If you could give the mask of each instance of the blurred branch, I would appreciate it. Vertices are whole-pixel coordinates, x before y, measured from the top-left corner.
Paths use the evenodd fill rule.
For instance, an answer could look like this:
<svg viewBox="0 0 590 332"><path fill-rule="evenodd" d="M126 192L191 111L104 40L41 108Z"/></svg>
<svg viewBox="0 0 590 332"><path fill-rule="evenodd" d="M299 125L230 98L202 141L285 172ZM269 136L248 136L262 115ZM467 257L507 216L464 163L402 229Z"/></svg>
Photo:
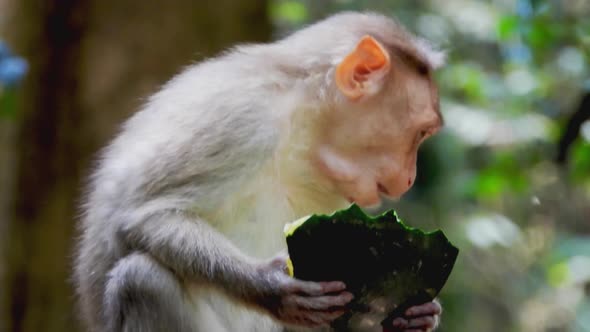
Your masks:
<svg viewBox="0 0 590 332"><path fill-rule="evenodd" d="M578 136L582 125L586 120L590 119L590 91L583 96L582 100L577 109L572 115L569 120L558 144L558 152L556 162L561 165L565 165L567 163L569 150L572 144Z"/></svg>

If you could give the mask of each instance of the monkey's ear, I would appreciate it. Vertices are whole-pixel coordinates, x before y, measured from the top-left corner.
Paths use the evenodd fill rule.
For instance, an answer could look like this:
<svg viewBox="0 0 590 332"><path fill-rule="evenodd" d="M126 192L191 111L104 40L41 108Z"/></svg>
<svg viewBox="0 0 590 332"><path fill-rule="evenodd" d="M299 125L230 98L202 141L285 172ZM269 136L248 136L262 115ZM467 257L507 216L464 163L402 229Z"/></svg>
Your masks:
<svg viewBox="0 0 590 332"><path fill-rule="evenodd" d="M346 56L338 65L336 69L335 78L336 84L341 92L352 101L358 100L364 96L372 95L378 92L383 83L383 77L389 72L390 66L390 61L389 54L379 42L372 37L367 35L361 39L353 51Z"/></svg>

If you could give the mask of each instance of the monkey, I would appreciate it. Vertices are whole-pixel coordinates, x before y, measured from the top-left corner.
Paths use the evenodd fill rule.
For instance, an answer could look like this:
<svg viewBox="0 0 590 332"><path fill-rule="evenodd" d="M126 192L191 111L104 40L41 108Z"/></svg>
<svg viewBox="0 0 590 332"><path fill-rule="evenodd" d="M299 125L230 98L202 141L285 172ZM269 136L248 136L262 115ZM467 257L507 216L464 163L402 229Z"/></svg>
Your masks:
<svg viewBox="0 0 590 332"><path fill-rule="evenodd" d="M273 43L240 45L218 56L185 68L145 102L143 108L129 118L111 143L102 150L88 182L83 204L73 271L81 319L89 331L248 331L329 330L329 323L344 313L353 296L340 280L304 281L287 275L283 224L312 213L329 213L355 203L363 207L378 206L384 199L401 197L413 184L416 174L417 151L421 143L440 129L443 123L433 71L442 66L445 54L406 30L393 19L374 13L343 12L311 25ZM434 329L442 308L433 301L412 308L385 330L428 331Z"/></svg>

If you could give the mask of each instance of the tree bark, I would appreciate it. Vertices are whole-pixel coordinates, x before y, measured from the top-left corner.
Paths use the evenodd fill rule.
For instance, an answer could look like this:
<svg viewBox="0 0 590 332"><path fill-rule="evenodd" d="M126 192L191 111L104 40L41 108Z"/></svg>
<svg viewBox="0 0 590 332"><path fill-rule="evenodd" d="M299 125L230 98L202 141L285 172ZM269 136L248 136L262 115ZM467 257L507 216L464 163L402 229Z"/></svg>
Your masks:
<svg viewBox="0 0 590 332"><path fill-rule="evenodd" d="M113 1L50 0L46 1L21 0L3 0L12 2L8 36L18 52L30 62L30 71L20 94L20 107L15 121L16 137L14 144L14 183L9 190L13 193L4 227L5 274L0 287L1 306L0 319L5 325L0 327L9 331L76 331L76 325L72 285L69 279L77 205L81 194L82 180L91 167L93 154L116 132L117 125L138 108L146 97L185 65L215 53L236 42L265 41L271 36L271 28L266 13L266 2L261 0L171 1L146 2L129 0Z"/></svg>

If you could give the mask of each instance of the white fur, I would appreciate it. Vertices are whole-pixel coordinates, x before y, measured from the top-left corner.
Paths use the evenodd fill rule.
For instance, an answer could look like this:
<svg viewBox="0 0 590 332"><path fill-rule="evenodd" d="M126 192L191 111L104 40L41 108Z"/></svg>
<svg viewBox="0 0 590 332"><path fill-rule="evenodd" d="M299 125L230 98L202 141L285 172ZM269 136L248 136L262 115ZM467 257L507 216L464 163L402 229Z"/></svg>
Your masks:
<svg viewBox="0 0 590 332"><path fill-rule="evenodd" d="M324 111L325 106L339 104L341 98L333 83L334 66L351 51L363 35L370 35L387 45L411 37L389 18L374 14L343 13L311 26L273 44L240 46L222 56L190 67L167 84L149 100L143 109L127 121L118 137L104 151L91 181L81 227L81 243L76 265L76 272L82 309L90 326L100 326L102 284L108 271L124 253L124 246L117 235L119 230L130 227L156 212L166 210L194 212L225 236L244 253L252 257L267 258L285 248L282 230L284 224L311 213L328 213L346 205L346 201L332 192L330 184L318 177L306 154L314 127L314 113ZM194 307L196 322L206 331L269 331L279 327L268 318L244 308L215 290L192 283L196 288L187 304ZM431 62L434 68L439 64L440 56L425 44L417 43L416 51Z"/></svg>

